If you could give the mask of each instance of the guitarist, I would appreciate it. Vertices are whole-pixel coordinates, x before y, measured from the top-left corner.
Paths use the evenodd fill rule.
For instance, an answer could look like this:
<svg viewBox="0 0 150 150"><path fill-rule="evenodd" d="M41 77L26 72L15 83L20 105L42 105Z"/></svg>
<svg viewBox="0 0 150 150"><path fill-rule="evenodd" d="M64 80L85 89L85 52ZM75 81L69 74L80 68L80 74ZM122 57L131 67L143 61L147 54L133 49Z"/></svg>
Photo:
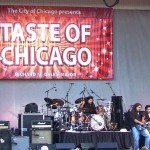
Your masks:
<svg viewBox="0 0 150 150"><path fill-rule="evenodd" d="M146 105L145 108L145 115L144 119L148 130L150 134L150 105Z"/></svg>
<svg viewBox="0 0 150 150"><path fill-rule="evenodd" d="M149 149L150 139L150 135L147 129L145 128L144 127L144 114L141 113L141 111L142 105L139 103L135 103L137 104L134 104L132 108L130 113L131 125L131 130L133 135L134 143L134 150L139 150L139 146L140 134L144 136L143 137L145 138L145 148L146 146L148 150Z"/></svg>

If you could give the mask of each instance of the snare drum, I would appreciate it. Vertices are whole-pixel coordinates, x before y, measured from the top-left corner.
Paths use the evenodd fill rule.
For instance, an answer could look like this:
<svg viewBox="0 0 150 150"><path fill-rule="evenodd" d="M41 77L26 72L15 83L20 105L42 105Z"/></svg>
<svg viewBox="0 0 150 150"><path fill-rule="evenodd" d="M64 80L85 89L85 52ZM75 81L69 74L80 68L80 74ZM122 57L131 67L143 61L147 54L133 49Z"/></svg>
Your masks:
<svg viewBox="0 0 150 150"><path fill-rule="evenodd" d="M92 114L90 117L90 124L92 129L96 131L102 130L105 126L105 122L103 116L102 116L98 114Z"/></svg>

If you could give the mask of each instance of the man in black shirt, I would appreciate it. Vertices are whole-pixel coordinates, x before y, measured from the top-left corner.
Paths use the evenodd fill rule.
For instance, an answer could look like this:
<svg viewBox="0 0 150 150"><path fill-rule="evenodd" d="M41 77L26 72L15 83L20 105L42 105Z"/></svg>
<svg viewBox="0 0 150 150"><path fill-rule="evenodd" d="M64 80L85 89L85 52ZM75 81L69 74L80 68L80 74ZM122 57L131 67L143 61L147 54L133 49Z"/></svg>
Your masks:
<svg viewBox="0 0 150 150"><path fill-rule="evenodd" d="M146 124L147 128L150 134L150 105L146 105L145 108L145 119L144 117Z"/></svg>
<svg viewBox="0 0 150 150"><path fill-rule="evenodd" d="M150 135L148 131L144 126L144 116L141 112L142 105L139 103L137 103L133 105L130 115L131 121L131 128L133 136L134 142L134 150L139 150L139 144L140 134L144 136L145 140L145 148L146 146L148 150L149 149L150 139Z"/></svg>
<svg viewBox="0 0 150 150"><path fill-rule="evenodd" d="M81 102L80 106L80 110L84 112L86 115L95 114L96 114L96 108L94 102L93 104L94 99L93 101L93 96L89 96L87 97L82 101Z"/></svg>

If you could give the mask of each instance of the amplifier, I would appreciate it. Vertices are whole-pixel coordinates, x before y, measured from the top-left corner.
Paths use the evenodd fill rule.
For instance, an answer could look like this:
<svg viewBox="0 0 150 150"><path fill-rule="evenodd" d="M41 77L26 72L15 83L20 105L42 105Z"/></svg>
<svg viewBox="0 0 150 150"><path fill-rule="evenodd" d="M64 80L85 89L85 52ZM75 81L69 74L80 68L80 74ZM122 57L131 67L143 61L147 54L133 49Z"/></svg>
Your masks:
<svg viewBox="0 0 150 150"><path fill-rule="evenodd" d="M52 124L53 126L52 120L33 120L31 124L32 129L52 129Z"/></svg>
<svg viewBox="0 0 150 150"><path fill-rule="evenodd" d="M21 132L21 136L30 136L31 126L32 119L33 120L43 120L44 119L44 115L39 113L25 113L23 114L18 114L18 126Z"/></svg>
<svg viewBox="0 0 150 150"><path fill-rule="evenodd" d="M9 129L10 127L10 122L8 121L0 121L0 130L3 129Z"/></svg>
<svg viewBox="0 0 150 150"><path fill-rule="evenodd" d="M42 143L48 144L52 144L53 142L53 131L49 129L32 129L31 136L31 143L33 144L37 143L35 144L41 144L39 143L43 144Z"/></svg>
<svg viewBox="0 0 150 150"><path fill-rule="evenodd" d="M9 130L0 130L0 150L11 150L12 149L11 140L11 131Z"/></svg>

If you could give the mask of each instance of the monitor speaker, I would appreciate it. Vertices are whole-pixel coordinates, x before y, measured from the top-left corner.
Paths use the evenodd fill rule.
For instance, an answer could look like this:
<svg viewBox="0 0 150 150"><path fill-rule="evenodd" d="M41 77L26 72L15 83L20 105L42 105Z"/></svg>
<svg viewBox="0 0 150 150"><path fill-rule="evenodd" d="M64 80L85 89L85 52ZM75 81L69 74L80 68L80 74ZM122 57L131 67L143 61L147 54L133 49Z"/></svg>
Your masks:
<svg viewBox="0 0 150 150"><path fill-rule="evenodd" d="M27 136L13 136L12 139L12 150L27 150L29 147L29 137Z"/></svg>
<svg viewBox="0 0 150 150"><path fill-rule="evenodd" d="M75 143L57 143L55 144L56 146L56 150L66 150L75 149L76 145Z"/></svg>
<svg viewBox="0 0 150 150"><path fill-rule="evenodd" d="M118 147L116 142L107 142L105 143L97 143L97 150L117 150L117 146Z"/></svg>
<svg viewBox="0 0 150 150"><path fill-rule="evenodd" d="M56 150L55 145L56 144L30 144L30 149L35 150Z"/></svg>
<svg viewBox="0 0 150 150"><path fill-rule="evenodd" d="M31 131L31 143L33 144L37 143L35 144L39 143L39 144L43 143L48 144L52 144L53 142L53 134L51 130L50 129L46 130L48 129L41 129L43 130L37 129L35 129Z"/></svg>

